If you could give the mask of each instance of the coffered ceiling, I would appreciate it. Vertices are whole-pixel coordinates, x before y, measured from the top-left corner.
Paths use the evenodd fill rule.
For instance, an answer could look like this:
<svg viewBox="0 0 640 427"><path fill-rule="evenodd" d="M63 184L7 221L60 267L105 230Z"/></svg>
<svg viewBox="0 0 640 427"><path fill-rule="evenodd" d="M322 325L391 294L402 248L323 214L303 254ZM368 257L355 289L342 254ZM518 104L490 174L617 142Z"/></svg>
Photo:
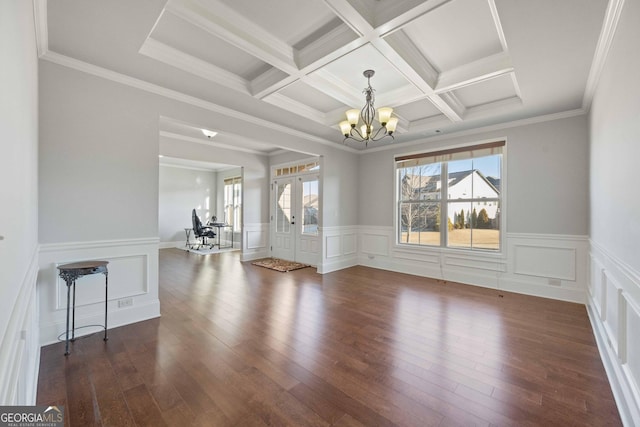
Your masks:
<svg viewBox="0 0 640 427"><path fill-rule="evenodd" d="M376 107L391 106L400 120L394 143L399 144L451 132L544 115L586 110L589 103L589 79L598 60L599 39L607 14L607 0L258 0L153 0L139 1L57 0L43 4L48 19L45 58L60 62L60 56L85 62L229 108L328 143L344 145L336 123L344 119L344 110L363 107L364 70L373 69L377 72L370 82L376 91ZM273 141L262 141L265 153L278 148ZM388 139L368 145L372 148L392 142ZM362 144L348 143L352 149L365 149ZM253 141L249 149L260 150Z"/></svg>

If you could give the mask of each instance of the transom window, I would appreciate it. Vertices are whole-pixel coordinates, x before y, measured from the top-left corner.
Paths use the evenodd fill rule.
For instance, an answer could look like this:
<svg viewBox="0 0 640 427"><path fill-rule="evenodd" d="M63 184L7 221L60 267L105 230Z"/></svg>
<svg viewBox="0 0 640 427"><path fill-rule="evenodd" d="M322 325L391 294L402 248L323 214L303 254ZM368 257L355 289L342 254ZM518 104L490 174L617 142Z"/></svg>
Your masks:
<svg viewBox="0 0 640 427"><path fill-rule="evenodd" d="M500 141L470 147L396 157L397 209L397 243L404 245L434 246L465 249L500 250L502 214L501 214L503 181L502 176L502 154L505 141Z"/></svg>

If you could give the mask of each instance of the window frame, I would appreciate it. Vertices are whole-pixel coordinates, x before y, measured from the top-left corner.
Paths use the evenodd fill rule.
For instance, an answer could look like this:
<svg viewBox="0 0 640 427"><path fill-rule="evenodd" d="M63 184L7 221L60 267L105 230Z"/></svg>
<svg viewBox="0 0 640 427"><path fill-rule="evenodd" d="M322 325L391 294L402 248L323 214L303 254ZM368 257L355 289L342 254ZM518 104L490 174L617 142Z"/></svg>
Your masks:
<svg viewBox="0 0 640 427"><path fill-rule="evenodd" d="M223 179L223 213L226 223L232 226L232 232L239 233L242 229L243 191L244 193L243 184L243 177L241 176L231 176ZM231 188L231 198L233 199L231 204L232 216L231 221L226 217L229 204L227 198L227 188L230 184ZM236 186L239 186L239 194L236 194Z"/></svg>
<svg viewBox="0 0 640 427"><path fill-rule="evenodd" d="M506 178L507 162L507 137L480 141L470 144L445 147L427 152L419 152L403 154L396 154L393 158L393 177L394 197L393 210L394 248L399 251L450 252L502 257L506 253L507 195L507 182ZM445 226L445 232L440 231L440 245L429 245L401 242L401 207L399 177L399 164L402 160L445 155L452 153L463 153L481 149L485 146L490 147L494 144L501 147L500 178L500 198L486 198L452 199L446 192L447 186L440 186L438 199L418 200L414 202L440 203L441 218L448 218L448 204L457 202L474 204L485 202L498 202L500 207L499 248L495 249L470 247L448 246L447 242L449 229ZM434 162L442 164L440 174L448 177L448 163L459 159L449 159L449 160ZM475 157L470 155L469 160ZM476 156L478 158L487 156Z"/></svg>

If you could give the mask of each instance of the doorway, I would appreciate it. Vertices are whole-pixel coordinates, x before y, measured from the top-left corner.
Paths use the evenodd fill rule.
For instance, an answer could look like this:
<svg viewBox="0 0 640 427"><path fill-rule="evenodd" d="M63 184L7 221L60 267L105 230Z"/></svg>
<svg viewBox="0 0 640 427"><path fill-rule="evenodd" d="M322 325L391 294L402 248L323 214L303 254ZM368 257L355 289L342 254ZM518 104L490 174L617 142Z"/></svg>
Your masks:
<svg viewBox="0 0 640 427"><path fill-rule="evenodd" d="M319 188L320 182L318 172L278 177L272 180L272 213L271 217L272 239L271 253L273 257L317 266L319 254L319 240L318 236L319 214Z"/></svg>

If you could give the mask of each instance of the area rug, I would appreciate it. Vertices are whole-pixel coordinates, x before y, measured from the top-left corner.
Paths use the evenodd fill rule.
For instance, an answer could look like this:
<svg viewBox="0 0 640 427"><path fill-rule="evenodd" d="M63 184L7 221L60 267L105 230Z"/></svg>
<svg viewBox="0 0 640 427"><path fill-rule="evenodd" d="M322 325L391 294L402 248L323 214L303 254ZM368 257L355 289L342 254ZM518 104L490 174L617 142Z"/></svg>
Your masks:
<svg viewBox="0 0 640 427"><path fill-rule="evenodd" d="M274 258L266 258L264 259L256 260L251 264L282 272L287 272L304 268L310 267L310 265Z"/></svg>

